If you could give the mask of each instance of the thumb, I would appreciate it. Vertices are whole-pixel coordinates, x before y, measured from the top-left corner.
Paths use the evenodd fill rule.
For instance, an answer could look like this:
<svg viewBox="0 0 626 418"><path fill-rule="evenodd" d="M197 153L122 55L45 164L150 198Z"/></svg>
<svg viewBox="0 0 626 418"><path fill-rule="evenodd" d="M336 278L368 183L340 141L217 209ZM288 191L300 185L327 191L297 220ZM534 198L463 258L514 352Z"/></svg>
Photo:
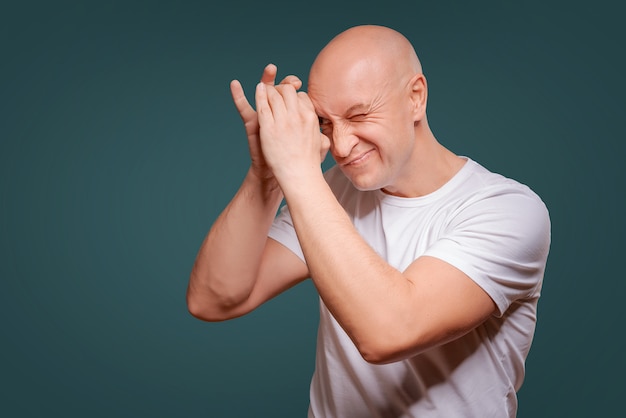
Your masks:
<svg viewBox="0 0 626 418"><path fill-rule="evenodd" d="M289 75L282 79L283 80L279 83L282 84L287 84L292 85L295 89L296 90L300 89L302 86L302 82L297 76L293 75Z"/></svg>
<svg viewBox="0 0 626 418"><path fill-rule="evenodd" d="M328 152L330 148L330 142L329 138L325 135L321 133L320 134L321 145L320 148L320 163L322 163L325 159Z"/></svg>

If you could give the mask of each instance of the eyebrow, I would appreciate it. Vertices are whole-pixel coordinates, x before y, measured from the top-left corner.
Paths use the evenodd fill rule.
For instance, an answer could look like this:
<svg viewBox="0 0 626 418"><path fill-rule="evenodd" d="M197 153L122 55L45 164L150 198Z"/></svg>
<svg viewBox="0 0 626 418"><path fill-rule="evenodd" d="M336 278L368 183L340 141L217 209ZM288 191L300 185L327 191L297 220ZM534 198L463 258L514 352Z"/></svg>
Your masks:
<svg viewBox="0 0 626 418"><path fill-rule="evenodd" d="M369 110L370 106L368 104L362 103L358 103L354 105L353 105L347 109L343 114L347 116L354 113L361 112Z"/></svg>
<svg viewBox="0 0 626 418"><path fill-rule="evenodd" d="M365 103L358 103L351 106L343 113L344 117L348 117L352 114L357 113L361 113L369 111L370 107L371 106ZM319 114L318 113L318 117L326 119L326 117Z"/></svg>

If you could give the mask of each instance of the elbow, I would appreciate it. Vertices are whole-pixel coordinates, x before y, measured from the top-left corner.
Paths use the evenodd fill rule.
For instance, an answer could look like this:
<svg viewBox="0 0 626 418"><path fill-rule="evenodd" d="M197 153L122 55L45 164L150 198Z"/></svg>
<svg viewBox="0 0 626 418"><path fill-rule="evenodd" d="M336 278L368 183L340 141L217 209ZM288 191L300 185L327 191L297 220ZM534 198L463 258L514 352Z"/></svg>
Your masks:
<svg viewBox="0 0 626 418"><path fill-rule="evenodd" d="M380 345L369 343L371 344L358 344L357 348L360 354L365 361L371 364L377 365L381 365L399 361L405 358L400 352L387 345Z"/></svg>
<svg viewBox="0 0 626 418"><path fill-rule="evenodd" d="M370 364L381 365L399 361L412 357L428 349L431 345L424 340L409 337L410 333L397 330L394 332L387 327L387 329L369 333L361 338L354 338L355 345L363 359Z"/></svg>
<svg viewBox="0 0 626 418"><path fill-rule="evenodd" d="M189 300L189 297L187 300L187 307L188 311L194 318L205 321L211 321L211 317L207 315L205 311L201 305Z"/></svg>
<svg viewBox="0 0 626 418"><path fill-rule="evenodd" d="M386 364L403 360L413 357L430 349L452 341L464 334L464 332L456 331L442 332L428 328L416 330L412 327L410 331L400 328L387 327L387 329L379 329L379 331L370 333L360 340L353 339L358 350L361 355L366 362L379 365Z"/></svg>
<svg viewBox="0 0 626 418"><path fill-rule="evenodd" d="M188 311L192 316L203 321L210 322L221 322L241 315L236 312L240 304L233 299L222 297L218 298L214 295L208 294L195 290L190 287L187 291L186 298L186 303Z"/></svg>
<svg viewBox="0 0 626 418"><path fill-rule="evenodd" d="M217 315L217 314L215 309L211 309L210 304L188 291L187 294L186 301L188 312L194 317L203 321L212 322L218 322L227 319Z"/></svg>

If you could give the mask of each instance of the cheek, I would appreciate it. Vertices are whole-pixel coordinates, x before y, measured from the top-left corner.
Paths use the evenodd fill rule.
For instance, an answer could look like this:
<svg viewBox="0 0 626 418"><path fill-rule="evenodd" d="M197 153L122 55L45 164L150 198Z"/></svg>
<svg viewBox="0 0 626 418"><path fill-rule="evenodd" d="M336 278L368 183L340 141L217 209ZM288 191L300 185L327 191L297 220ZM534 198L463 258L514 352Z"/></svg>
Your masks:
<svg viewBox="0 0 626 418"><path fill-rule="evenodd" d="M373 144L380 149L388 152L392 152L396 150L405 149L408 144L413 140L414 135L414 131L404 123L397 121L397 123L381 124L373 124L368 126L364 126L359 131L359 137L364 140Z"/></svg>
<svg viewBox="0 0 626 418"><path fill-rule="evenodd" d="M364 122L355 127L353 131L356 136L361 140L372 144L378 146L385 142L390 136L391 132L384 126L380 124L374 123Z"/></svg>
<svg viewBox="0 0 626 418"><path fill-rule="evenodd" d="M388 133L389 136L379 145L380 157L385 165L390 169L395 171L397 169L404 166L411 157L413 153L415 141L414 131L407 129L397 129Z"/></svg>

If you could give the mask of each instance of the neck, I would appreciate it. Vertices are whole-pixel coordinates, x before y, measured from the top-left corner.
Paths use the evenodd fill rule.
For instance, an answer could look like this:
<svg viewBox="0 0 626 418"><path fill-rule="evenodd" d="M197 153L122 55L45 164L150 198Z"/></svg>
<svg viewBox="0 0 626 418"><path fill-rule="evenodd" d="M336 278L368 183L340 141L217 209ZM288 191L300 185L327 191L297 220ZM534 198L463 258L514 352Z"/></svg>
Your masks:
<svg viewBox="0 0 626 418"><path fill-rule="evenodd" d="M406 165L406 169L401 174L401 180L395 185L382 189L385 193L402 197L418 197L427 195L437 190L450 180L463 166L467 160L456 155L439 143L429 129L425 134L417 136L413 151Z"/></svg>

